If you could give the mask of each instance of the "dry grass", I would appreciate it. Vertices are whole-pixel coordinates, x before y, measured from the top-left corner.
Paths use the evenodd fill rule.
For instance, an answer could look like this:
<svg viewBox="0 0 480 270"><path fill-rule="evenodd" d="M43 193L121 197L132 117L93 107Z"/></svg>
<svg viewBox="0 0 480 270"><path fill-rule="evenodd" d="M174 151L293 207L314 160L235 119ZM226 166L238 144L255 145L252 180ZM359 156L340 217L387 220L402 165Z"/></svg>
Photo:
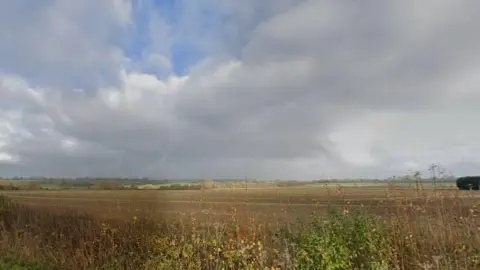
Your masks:
<svg viewBox="0 0 480 270"><path fill-rule="evenodd" d="M127 219L135 215L162 219L177 218L180 214L193 215L201 221L222 221L222 219L230 219L233 214L241 214L271 221L281 217L296 218L307 218L313 211L321 212L329 206L343 206L368 208L380 214L384 213L388 214L387 210L399 204L407 204L411 203L419 204L426 208L428 212L436 211L435 197L443 197L448 205L453 198L462 199L464 203L470 204L480 199L479 194L452 190L440 190L435 193L431 190L426 190L418 194L413 190L408 189L364 188L346 187L334 188L310 187L308 188L274 188L252 189L227 189L199 191L195 190L175 191L143 190L81 190L37 191L18 191L4 193L17 202L38 208L61 212L66 210L73 211L86 212L102 219Z"/></svg>
<svg viewBox="0 0 480 270"><path fill-rule="evenodd" d="M276 267L283 269L362 269L388 267L392 269L472 269L480 267L479 257L480 247L479 193L461 192L454 190L427 190L420 192L409 189L385 188L302 188L231 189L196 191L155 191L149 190L97 191L21 191L3 192L16 203L1 208L0 251L19 261L34 262L38 265L66 269L209 269L269 269ZM325 214L332 208L338 211L334 214Z"/></svg>

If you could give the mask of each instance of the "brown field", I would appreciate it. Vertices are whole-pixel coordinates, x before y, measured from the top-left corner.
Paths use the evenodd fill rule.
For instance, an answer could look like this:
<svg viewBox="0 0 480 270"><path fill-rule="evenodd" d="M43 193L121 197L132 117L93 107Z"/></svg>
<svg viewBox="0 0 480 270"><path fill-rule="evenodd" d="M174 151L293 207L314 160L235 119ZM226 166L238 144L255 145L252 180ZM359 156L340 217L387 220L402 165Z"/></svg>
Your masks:
<svg viewBox="0 0 480 270"><path fill-rule="evenodd" d="M36 208L62 212L66 211L92 214L96 217L109 220L130 218L134 216L147 216L151 218L166 219L177 219L182 216L193 216L204 221L221 221L225 219L231 219L232 215L243 217L251 217L273 221L279 219L306 218L314 212L320 214L330 206L338 208L365 208L380 215L388 214L399 206L420 206L425 210L425 214L431 213L435 214L439 202L452 211L457 212L467 209L480 200L480 193L460 191L453 189L434 190L428 189L418 192L410 188L360 187L327 187L318 186L312 187L237 189L216 189L200 191L196 190L175 191L145 190L65 190L14 191L3 193L16 202Z"/></svg>
<svg viewBox="0 0 480 270"><path fill-rule="evenodd" d="M313 185L309 186L274 188L222 188L206 190L19 190L1 192L10 199L0 198L0 268L4 269L31 264L31 268L16 269L419 269L480 269L480 192L462 191L452 188L415 190L410 187L378 186L331 186ZM328 207L333 207L337 212L327 214ZM297 219L304 222L295 223Z"/></svg>

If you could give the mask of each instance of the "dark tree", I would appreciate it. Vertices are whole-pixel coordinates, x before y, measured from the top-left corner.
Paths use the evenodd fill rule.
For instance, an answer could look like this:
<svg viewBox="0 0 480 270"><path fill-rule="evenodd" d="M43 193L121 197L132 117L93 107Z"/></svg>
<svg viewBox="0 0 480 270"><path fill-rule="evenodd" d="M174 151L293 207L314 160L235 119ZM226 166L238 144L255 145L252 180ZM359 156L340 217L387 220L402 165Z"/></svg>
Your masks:
<svg viewBox="0 0 480 270"><path fill-rule="evenodd" d="M461 177L457 179L456 183L458 188L462 190L471 190L469 189L475 190L479 190L480 184L480 176L469 176L465 177Z"/></svg>

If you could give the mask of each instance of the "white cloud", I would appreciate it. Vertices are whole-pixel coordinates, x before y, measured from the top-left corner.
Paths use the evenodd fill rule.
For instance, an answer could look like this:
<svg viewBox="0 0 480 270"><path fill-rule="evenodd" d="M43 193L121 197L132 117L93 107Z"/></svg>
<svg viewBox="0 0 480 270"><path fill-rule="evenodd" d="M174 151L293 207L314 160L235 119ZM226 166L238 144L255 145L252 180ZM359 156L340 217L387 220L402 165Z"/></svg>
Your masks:
<svg viewBox="0 0 480 270"><path fill-rule="evenodd" d="M17 158L13 156L8 153L2 152L0 152L0 163L7 163L16 162L17 160Z"/></svg>
<svg viewBox="0 0 480 270"><path fill-rule="evenodd" d="M115 12L120 23L128 24L133 23L131 15L132 11L132 1L130 0L111 0L114 12Z"/></svg>

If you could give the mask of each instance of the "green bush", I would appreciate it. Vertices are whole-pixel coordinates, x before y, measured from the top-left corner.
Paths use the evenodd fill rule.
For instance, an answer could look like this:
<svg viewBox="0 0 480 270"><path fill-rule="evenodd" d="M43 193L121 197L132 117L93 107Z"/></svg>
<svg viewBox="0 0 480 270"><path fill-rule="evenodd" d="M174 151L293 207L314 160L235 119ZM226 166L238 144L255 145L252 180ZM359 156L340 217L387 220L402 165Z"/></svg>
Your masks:
<svg viewBox="0 0 480 270"><path fill-rule="evenodd" d="M328 219L318 219L313 222L310 227L301 233L298 238L298 248L296 254L298 269L378 269L383 266L387 266L388 259L386 251L388 248L388 234L385 224L379 219L369 215L358 213L355 214L335 212L330 212Z"/></svg>

